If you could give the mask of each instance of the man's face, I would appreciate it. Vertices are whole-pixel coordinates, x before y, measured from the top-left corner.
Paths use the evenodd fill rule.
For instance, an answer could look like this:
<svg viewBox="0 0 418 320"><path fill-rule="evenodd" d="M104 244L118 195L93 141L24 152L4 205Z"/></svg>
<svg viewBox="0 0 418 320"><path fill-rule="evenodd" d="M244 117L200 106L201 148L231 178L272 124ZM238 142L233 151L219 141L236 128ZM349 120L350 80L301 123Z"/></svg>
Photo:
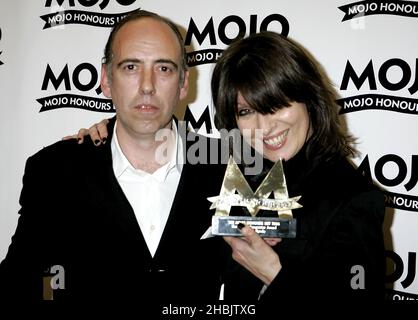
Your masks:
<svg viewBox="0 0 418 320"><path fill-rule="evenodd" d="M162 128L167 128L171 127L171 121L174 109L178 102L187 95L188 87L188 72L185 72L184 81L180 83L181 65L182 59L180 45L174 32L165 23L149 18L142 18L127 23L116 33L112 47L113 56L112 60L111 75L103 65L101 80L102 90L105 96L112 99L115 106L118 119L118 135L128 136L135 139L140 138L154 138L157 131Z"/></svg>

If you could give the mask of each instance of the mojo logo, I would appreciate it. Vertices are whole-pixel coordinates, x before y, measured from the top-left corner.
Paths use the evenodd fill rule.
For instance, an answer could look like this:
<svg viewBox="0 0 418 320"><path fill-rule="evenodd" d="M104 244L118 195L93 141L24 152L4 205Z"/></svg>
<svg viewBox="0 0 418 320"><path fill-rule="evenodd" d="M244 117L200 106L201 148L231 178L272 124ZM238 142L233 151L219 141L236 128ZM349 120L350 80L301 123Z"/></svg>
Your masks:
<svg viewBox="0 0 418 320"><path fill-rule="evenodd" d="M417 184L418 180L418 155L411 155L410 168L408 171L408 164L400 156L393 154L387 154L377 160L374 166L374 176L378 182L387 187L393 187L401 185L408 191L412 190ZM418 197L415 196L384 191L385 193L385 202L387 207L410 211L418 212ZM367 154L357 169L372 181L371 167L368 155ZM392 172L397 172L393 177L388 177L387 170L392 168Z"/></svg>
<svg viewBox="0 0 418 320"><path fill-rule="evenodd" d="M2 31L0 27L0 41L2 37ZM4 64L0 59L0 65L3 65ZM0 51L0 56L2 53L2 51Z"/></svg>
<svg viewBox="0 0 418 320"><path fill-rule="evenodd" d="M406 261L404 262L400 256L396 253L392 251L387 250L386 253L387 266L386 283L393 283L399 280L405 273L405 275L402 281L400 281L402 288L406 289L414 282L416 274L417 269L416 258L416 252L408 252L408 256ZM388 300L418 300L418 295L406 293L392 290L388 290Z"/></svg>
<svg viewBox="0 0 418 320"><path fill-rule="evenodd" d="M65 289L65 268L61 265L54 265L47 269L43 278L43 300L53 300L53 294L55 290L60 289L62 290Z"/></svg>
<svg viewBox="0 0 418 320"><path fill-rule="evenodd" d="M249 19L235 15L231 15L224 18L218 23L216 27L212 16L204 26L199 27L191 17L185 39L185 45L187 46L191 44L193 38L195 38L200 47L207 38L211 46L216 46L219 41L225 45L228 45L237 39L243 38L247 33L252 34L260 31L273 30L287 36L289 32L289 22L283 15L275 13L267 16L261 19L256 15L250 15ZM188 53L188 62L189 66L194 66L202 64L214 63L220 56L223 50L215 48L195 51ZM277 26L280 27L278 31Z"/></svg>
<svg viewBox="0 0 418 320"><path fill-rule="evenodd" d="M369 90L373 91L377 90L377 79L382 87L389 91L398 91L403 89L407 89L411 95L415 94L418 90L417 72L418 66L418 57L415 61L415 67L411 67L405 60L394 58L386 61L381 65L376 73L373 61L371 59L362 72L357 72L349 61L347 61L340 88L342 90L347 90L350 80L358 90L367 82ZM379 94L364 94L336 100L341 107L340 114L370 109L385 110L409 114L418 115L418 99ZM400 79L394 80L389 78L389 73L398 71L401 75Z"/></svg>
<svg viewBox="0 0 418 320"><path fill-rule="evenodd" d="M57 76L48 63L42 85L41 90L47 90L50 83L57 90L63 84L65 90L70 91L74 87L80 91L86 92L92 90L96 87L95 91L96 95L101 94L98 72L92 64L88 63L81 63L73 69L70 77L70 71L67 63ZM36 99L42 105L40 112L52 110L60 108L75 108L100 112L115 112L114 107L110 99L71 94L60 94Z"/></svg>
<svg viewBox="0 0 418 320"><path fill-rule="evenodd" d="M193 130L198 133L199 129L203 126L204 123L206 129L206 133L209 134L213 133L212 130L212 123L210 114L208 105L201 115L196 121L196 119L191 111L189 106L187 106L184 117L184 121L185 121L188 128Z"/></svg>
<svg viewBox="0 0 418 320"><path fill-rule="evenodd" d="M129 12L110 14L105 14L93 11L67 10L63 9L63 5L67 5L70 7L75 7L75 0L46 0L45 7L50 8L51 13L39 17L46 22L42 29L45 29L57 26L61 26L67 24L80 24L101 27L112 27L126 15L139 9L139 8ZM77 0L79 6L90 8L98 4L99 7L102 11L109 4L110 0ZM128 6L134 3L136 0L111 0L123 6Z"/></svg>
<svg viewBox="0 0 418 320"><path fill-rule="evenodd" d="M366 0L368 1L360 1L350 4L345 5L338 7L345 14L342 20L343 21L349 20L360 17L379 14L394 15L409 17L418 17L418 3L411 1L394 0L392 1L388 0L384 0L372 1Z"/></svg>

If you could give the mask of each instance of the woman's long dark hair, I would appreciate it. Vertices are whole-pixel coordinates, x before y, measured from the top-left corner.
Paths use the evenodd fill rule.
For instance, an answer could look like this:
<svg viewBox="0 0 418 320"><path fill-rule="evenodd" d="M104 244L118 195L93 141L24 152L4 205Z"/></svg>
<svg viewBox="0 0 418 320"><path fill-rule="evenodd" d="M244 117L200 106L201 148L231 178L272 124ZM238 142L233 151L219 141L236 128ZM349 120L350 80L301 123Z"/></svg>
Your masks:
<svg viewBox="0 0 418 320"><path fill-rule="evenodd" d="M291 102L305 103L309 115L312 134L305 145L306 157L315 163L319 161L326 161L336 157L354 156L356 152L352 145L354 141L350 135L344 133L339 117L336 101L337 96L328 78L316 60L300 45L292 40L274 32L264 31L234 42L225 50L215 66L211 83L213 101L216 110L215 123L218 129L225 129L229 130L237 128L237 95L239 91L253 109L262 114L271 114L284 107L289 107Z"/></svg>

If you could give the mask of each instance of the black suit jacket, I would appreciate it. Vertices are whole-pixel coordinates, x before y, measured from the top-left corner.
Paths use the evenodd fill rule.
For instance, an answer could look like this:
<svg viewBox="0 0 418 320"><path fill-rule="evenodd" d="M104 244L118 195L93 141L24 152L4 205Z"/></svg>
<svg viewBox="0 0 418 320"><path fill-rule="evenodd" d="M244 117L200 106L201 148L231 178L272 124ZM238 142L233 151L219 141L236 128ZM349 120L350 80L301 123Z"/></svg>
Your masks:
<svg viewBox="0 0 418 320"><path fill-rule="evenodd" d="M113 173L110 143L97 147L87 140L84 144L78 145L75 140L58 142L41 150L27 160L20 199L21 209L17 228L5 260L0 264L0 294L3 299L41 301L43 296L45 277L57 275L54 266L62 266L65 273L65 288L53 290L53 300L90 302L105 301L134 302L139 308L149 307L156 303L158 308L169 303L181 302L185 303L215 301L219 295L220 270L219 245L225 247L222 237L200 240L201 236L210 225L213 212L209 212L210 202L205 198L216 195L222 182L223 167L203 164L185 163L171 211L156 254L153 258L148 249L133 211ZM113 131L114 120L108 126L109 142ZM195 135L196 141L209 140L204 137Z"/></svg>

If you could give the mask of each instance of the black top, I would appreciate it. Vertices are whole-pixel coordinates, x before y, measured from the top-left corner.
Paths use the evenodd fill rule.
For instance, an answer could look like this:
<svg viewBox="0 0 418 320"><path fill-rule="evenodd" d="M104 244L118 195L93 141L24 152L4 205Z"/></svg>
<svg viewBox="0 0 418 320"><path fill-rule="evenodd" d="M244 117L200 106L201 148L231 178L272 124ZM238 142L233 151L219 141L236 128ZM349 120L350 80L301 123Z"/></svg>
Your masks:
<svg viewBox="0 0 418 320"><path fill-rule="evenodd" d="M297 238L284 240L274 247L280 258L282 269L262 296L260 303L264 306L275 308L279 301L321 301L384 300L385 261L383 233L383 222L385 210L383 193L371 182L364 177L346 159L341 159L320 163L314 168L305 157L302 149L295 157L283 164L290 198L301 195L299 202L303 207L292 211L297 221ZM230 271L226 276L225 297L234 301L256 301L263 283L230 259ZM250 179L255 189L262 180L262 176ZM268 169L272 164L266 161Z"/></svg>

